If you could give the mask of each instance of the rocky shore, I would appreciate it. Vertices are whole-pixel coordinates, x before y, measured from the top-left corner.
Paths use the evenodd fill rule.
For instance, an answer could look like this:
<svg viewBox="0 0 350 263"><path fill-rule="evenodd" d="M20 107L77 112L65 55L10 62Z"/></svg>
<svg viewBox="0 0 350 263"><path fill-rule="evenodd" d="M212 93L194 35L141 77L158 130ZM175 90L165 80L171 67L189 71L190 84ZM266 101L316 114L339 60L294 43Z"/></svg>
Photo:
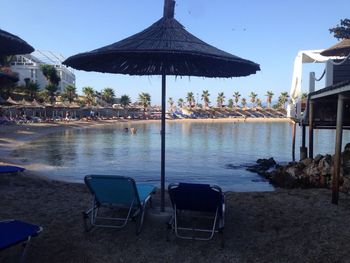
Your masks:
<svg viewBox="0 0 350 263"><path fill-rule="evenodd" d="M332 176L334 168L334 156L328 154L324 155L319 154L312 159L310 158L306 158L297 162L291 162L286 165L279 165L273 158L267 159L261 159L257 160L257 164L247 168L248 171L255 172L269 180L274 185L283 188L330 188L332 184ZM350 193L350 142L345 147L341 159L340 182L340 191L347 193Z"/></svg>

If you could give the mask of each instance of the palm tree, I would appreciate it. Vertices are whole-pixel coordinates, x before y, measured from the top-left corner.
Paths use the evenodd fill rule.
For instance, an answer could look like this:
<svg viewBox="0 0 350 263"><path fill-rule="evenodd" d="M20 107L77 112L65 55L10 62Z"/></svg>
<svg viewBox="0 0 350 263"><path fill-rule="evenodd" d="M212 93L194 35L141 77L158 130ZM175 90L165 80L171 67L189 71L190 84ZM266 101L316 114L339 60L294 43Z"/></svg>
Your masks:
<svg viewBox="0 0 350 263"><path fill-rule="evenodd" d="M120 102L124 109L131 103L131 100L129 96L125 94L126 95L122 95L120 99Z"/></svg>
<svg viewBox="0 0 350 263"><path fill-rule="evenodd" d="M59 86L58 85L60 81L61 80L55 67L56 66L45 64L43 65L41 65L40 68L43 74L50 84L57 86Z"/></svg>
<svg viewBox="0 0 350 263"><path fill-rule="evenodd" d="M266 95L265 95L267 98L267 107L270 108L271 106L272 98L274 95L275 94L271 91L267 91Z"/></svg>
<svg viewBox="0 0 350 263"><path fill-rule="evenodd" d="M146 111L147 107L149 107L151 104L151 97L149 93L145 93L143 92L139 94L139 99L138 97L139 102L143 107L144 108L144 112Z"/></svg>
<svg viewBox="0 0 350 263"><path fill-rule="evenodd" d="M259 95L253 92L251 92L249 96L250 97L250 101L252 104L253 109L255 106L256 97Z"/></svg>
<svg viewBox="0 0 350 263"><path fill-rule="evenodd" d="M303 100L307 99L308 95L308 93L302 93L301 98L301 100Z"/></svg>
<svg viewBox="0 0 350 263"><path fill-rule="evenodd" d="M257 98L256 101L257 107L261 107L260 108L262 107L262 102L260 98Z"/></svg>
<svg viewBox="0 0 350 263"><path fill-rule="evenodd" d="M183 107L184 103L184 99L183 98L179 98L178 101L178 105L181 109Z"/></svg>
<svg viewBox="0 0 350 263"><path fill-rule="evenodd" d="M245 98L242 98L241 100L241 104L243 108L245 108L247 103Z"/></svg>
<svg viewBox="0 0 350 263"><path fill-rule="evenodd" d="M62 97L66 99L71 103L75 100L76 97L77 99L76 87L73 85L67 85L64 90L63 95L62 93Z"/></svg>
<svg viewBox="0 0 350 263"><path fill-rule="evenodd" d="M225 100L224 92L220 92L219 94L218 92L217 102L217 106L221 108L222 108L223 105Z"/></svg>
<svg viewBox="0 0 350 263"><path fill-rule="evenodd" d="M58 89L59 88L55 85L53 84L49 84L45 86L45 90L47 93L48 98L51 104L53 104L56 100L56 93Z"/></svg>
<svg viewBox="0 0 350 263"><path fill-rule="evenodd" d="M174 105L174 102L172 97L171 96L168 100L168 102L170 109L172 109Z"/></svg>
<svg viewBox="0 0 350 263"><path fill-rule="evenodd" d="M202 101L203 99L205 110L208 106L209 107L210 102L209 97L210 95L208 90L203 90L201 97Z"/></svg>
<svg viewBox="0 0 350 263"><path fill-rule="evenodd" d="M40 89L40 87L38 83L29 80L31 79L27 78L25 80L24 78L25 84L24 89L24 93L32 100L36 98Z"/></svg>
<svg viewBox="0 0 350 263"><path fill-rule="evenodd" d="M115 94L113 89L108 87L106 88L102 91L102 99L108 103L111 104L113 104L115 100Z"/></svg>
<svg viewBox="0 0 350 263"><path fill-rule="evenodd" d="M289 96L288 92L281 92L279 99L279 101L281 105L281 107L282 105L284 109L285 107L285 105L288 100Z"/></svg>
<svg viewBox="0 0 350 263"><path fill-rule="evenodd" d="M238 92L234 92L233 96L235 99L235 104L237 108L238 105L238 103L240 96L241 98L241 94L237 91Z"/></svg>
<svg viewBox="0 0 350 263"><path fill-rule="evenodd" d="M82 90L85 96L85 103L90 106L95 102L95 97L96 95L94 89L92 87L86 86L88 87L83 87L83 89Z"/></svg>
<svg viewBox="0 0 350 263"><path fill-rule="evenodd" d="M194 97L193 92L188 92L187 95L187 97L186 97L189 107L192 107L194 105L195 101Z"/></svg>
<svg viewBox="0 0 350 263"><path fill-rule="evenodd" d="M234 104L233 101L234 100L230 98L228 101L228 107L232 109Z"/></svg>
<svg viewBox="0 0 350 263"><path fill-rule="evenodd" d="M56 66L45 64L44 64L40 66L40 68L43 74L47 80L48 81L48 85L46 85L45 89L47 93L47 95L51 103L52 103L57 99L55 98L59 83L61 79L60 78L55 67Z"/></svg>

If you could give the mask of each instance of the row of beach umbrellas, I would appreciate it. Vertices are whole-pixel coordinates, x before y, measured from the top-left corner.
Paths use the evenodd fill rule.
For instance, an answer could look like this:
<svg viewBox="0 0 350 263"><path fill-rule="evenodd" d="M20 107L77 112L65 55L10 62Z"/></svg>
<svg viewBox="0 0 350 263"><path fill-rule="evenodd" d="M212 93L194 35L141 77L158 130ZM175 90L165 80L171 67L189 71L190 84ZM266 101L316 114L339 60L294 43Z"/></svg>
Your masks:
<svg viewBox="0 0 350 263"><path fill-rule="evenodd" d="M165 203L165 119L166 97L166 82L167 76L193 76L215 78L213 77L228 78L251 75L260 70L260 66L256 63L228 53L206 43L188 32L174 17L175 0L164 0L164 6L163 17L144 30L118 42L87 52L81 53L70 57L63 62L67 66L80 70L143 76L156 75L161 76L162 107L161 136L161 211L164 211ZM4 31L0 30L0 55L6 55L31 53L34 49L20 38ZM345 47L333 47L333 52L324 51L323 55L343 55L350 52L350 44L348 39ZM340 50L341 54L335 52Z"/></svg>

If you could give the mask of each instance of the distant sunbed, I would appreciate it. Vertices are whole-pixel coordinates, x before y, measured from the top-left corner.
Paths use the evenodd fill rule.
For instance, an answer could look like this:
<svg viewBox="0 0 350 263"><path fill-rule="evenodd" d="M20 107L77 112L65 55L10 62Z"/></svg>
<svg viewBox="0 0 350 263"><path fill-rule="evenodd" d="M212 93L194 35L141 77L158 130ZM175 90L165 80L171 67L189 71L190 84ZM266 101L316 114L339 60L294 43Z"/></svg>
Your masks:
<svg viewBox="0 0 350 263"><path fill-rule="evenodd" d="M16 166L6 165L0 165L0 173L17 173L22 172L26 169L25 168Z"/></svg>

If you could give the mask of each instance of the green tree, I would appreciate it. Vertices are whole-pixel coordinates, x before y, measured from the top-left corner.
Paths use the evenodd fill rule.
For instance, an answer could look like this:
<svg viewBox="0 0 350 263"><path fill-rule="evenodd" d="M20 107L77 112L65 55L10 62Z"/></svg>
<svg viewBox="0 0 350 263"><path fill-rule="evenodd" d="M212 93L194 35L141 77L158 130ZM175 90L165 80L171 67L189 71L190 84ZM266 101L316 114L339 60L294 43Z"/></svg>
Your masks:
<svg viewBox="0 0 350 263"><path fill-rule="evenodd" d="M92 106L95 101L95 95L96 97L95 91L92 87L86 86L85 88L84 86L82 90L85 96L85 101L86 105Z"/></svg>
<svg viewBox="0 0 350 263"><path fill-rule="evenodd" d="M228 101L228 107L232 109L234 104L233 100L231 97Z"/></svg>
<svg viewBox="0 0 350 263"><path fill-rule="evenodd" d="M257 97L256 102L257 107L260 107L261 109L262 105L262 102L260 98L258 98Z"/></svg>
<svg viewBox="0 0 350 263"><path fill-rule="evenodd" d="M338 39L350 39L350 19L345 18L347 19L341 19L340 24L339 26L339 24L333 28L329 29L329 30L332 35L333 32L334 37Z"/></svg>
<svg viewBox="0 0 350 263"><path fill-rule="evenodd" d="M224 92L220 92L219 94L218 92L217 102L217 106L221 108L222 108L223 105L225 100Z"/></svg>
<svg viewBox="0 0 350 263"><path fill-rule="evenodd" d="M56 93L58 89L57 85L51 84L49 84L45 86L45 91L47 92L47 96L51 104L53 104L55 102L56 98Z"/></svg>
<svg viewBox="0 0 350 263"><path fill-rule="evenodd" d="M56 94L60 80L61 80L55 67L56 66L45 64L44 64L40 66L40 68L43 74L47 80L48 81L48 85L46 85L45 89L48 97L51 104L53 104L56 99Z"/></svg>
<svg viewBox="0 0 350 263"><path fill-rule="evenodd" d="M247 103L245 98L242 98L241 100L241 104L243 108L246 107Z"/></svg>
<svg viewBox="0 0 350 263"><path fill-rule="evenodd" d="M257 99L258 94L257 94L253 92L251 92L249 96L250 98L250 102L252 103L252 107L255 107L256 97Z"/></svg>
<svg viewBox="0 0 350 263"><path fill-rule="evenodd" d="M102 99L108 103L111 104L113 104L115 100L115 93L113 89L108 87L106 88L102 91Z"/></svg>
<svg viewBox="0 0 350 263"><path fill-rule="evenodd" d="M61 94L64 99L69 101L69 103L72 103L77 97L76 87L73 85L67 85L64 90L62 94Z"/></svg>
<svg viewBox="0 0 350 263"><path fill-rule="evenodd" d="M193 92L188 92L186 98L186 99L188 103L189 107L193 107L195 102L194 96Z"/></svg>
<svg viewBox="0 0 350 263"><path fill-rule="evenodd" d="M204 103L204 107L207 108L209 107L210 102L209 97L210 95L208 90L203 90L201 97L201 99L202 99Z"/></svg>
<svg viewBox="0 0 350 263"><path fill-rule="evenodd" d="M307 99L308 95L308 93L302 93L301 98L301 100L303 100Z"/></svg>
<svg viewBox="0 0 350 263"><path fill-rule="evenodd" d="M235 99L235 104L237 108L238 104L238 103L241 96L241 94L237 91L238 92L234 92L233 96Z"/></svg>
<svg viewBox="0 0 350 263"><path fill-rule="evenodd" d="M32 100L37 98L40 89L40 85L37 83L32 81L28 78L24 79L25 83L24 90L23 90L25 94L26 95Z"/></svg>
<svg viewBox="0 0 350 263"><path fill-rule="evenodd" d="M149 93L145 93L143 92L139 94L139 98L138 99L140 104L140 106L141 104L144 109L144 113L145 112L147 108L151 105L151 97Z"/></svg>
<svg viewBox="0 0 350 263"><path fill-rule="evenodd" d="M131 100L129 96L125 94L126 95L122 95L120 99L120 102L124 109L131 103Z"/></svg>
<svg viewBox="0 0 350 263"><path fill-rule="evenodd" d="M285 108L285 105L288 100L289 96L288 92L281 92L280 96L279 97L279 102L281 107Z"/></svg>
<svg viewBox="0 0 350 263"><path fill-rule="evenodd" d="M168 100L168 102L170 109L172 109L174 105L174 101L172 97L171 96Z"/></svg>
<svg viewBox="0 0 350 263"><path fill-rule="evenodd" d="M272 99L274 95L275 94L271 91L267 91L266 95L265 95L267 98L267 107L270 108L271 106Z"/></svg>
<svg viewBox="0 0 350 263"><path fill-rule="evenodd" d="M47 80L48 80L49 84L53 85L58 86L60 81L61 80L55 67L56 66L45 64L44 64L40 66L40 68L43 74Z"/></svg>
<svg viewBox="0 0 350 263"><path fill-rule="evenodd" d="M178 105L181 109L183 107L184 103L184 99L183 98L179 98L178 101Z"/></svg>

